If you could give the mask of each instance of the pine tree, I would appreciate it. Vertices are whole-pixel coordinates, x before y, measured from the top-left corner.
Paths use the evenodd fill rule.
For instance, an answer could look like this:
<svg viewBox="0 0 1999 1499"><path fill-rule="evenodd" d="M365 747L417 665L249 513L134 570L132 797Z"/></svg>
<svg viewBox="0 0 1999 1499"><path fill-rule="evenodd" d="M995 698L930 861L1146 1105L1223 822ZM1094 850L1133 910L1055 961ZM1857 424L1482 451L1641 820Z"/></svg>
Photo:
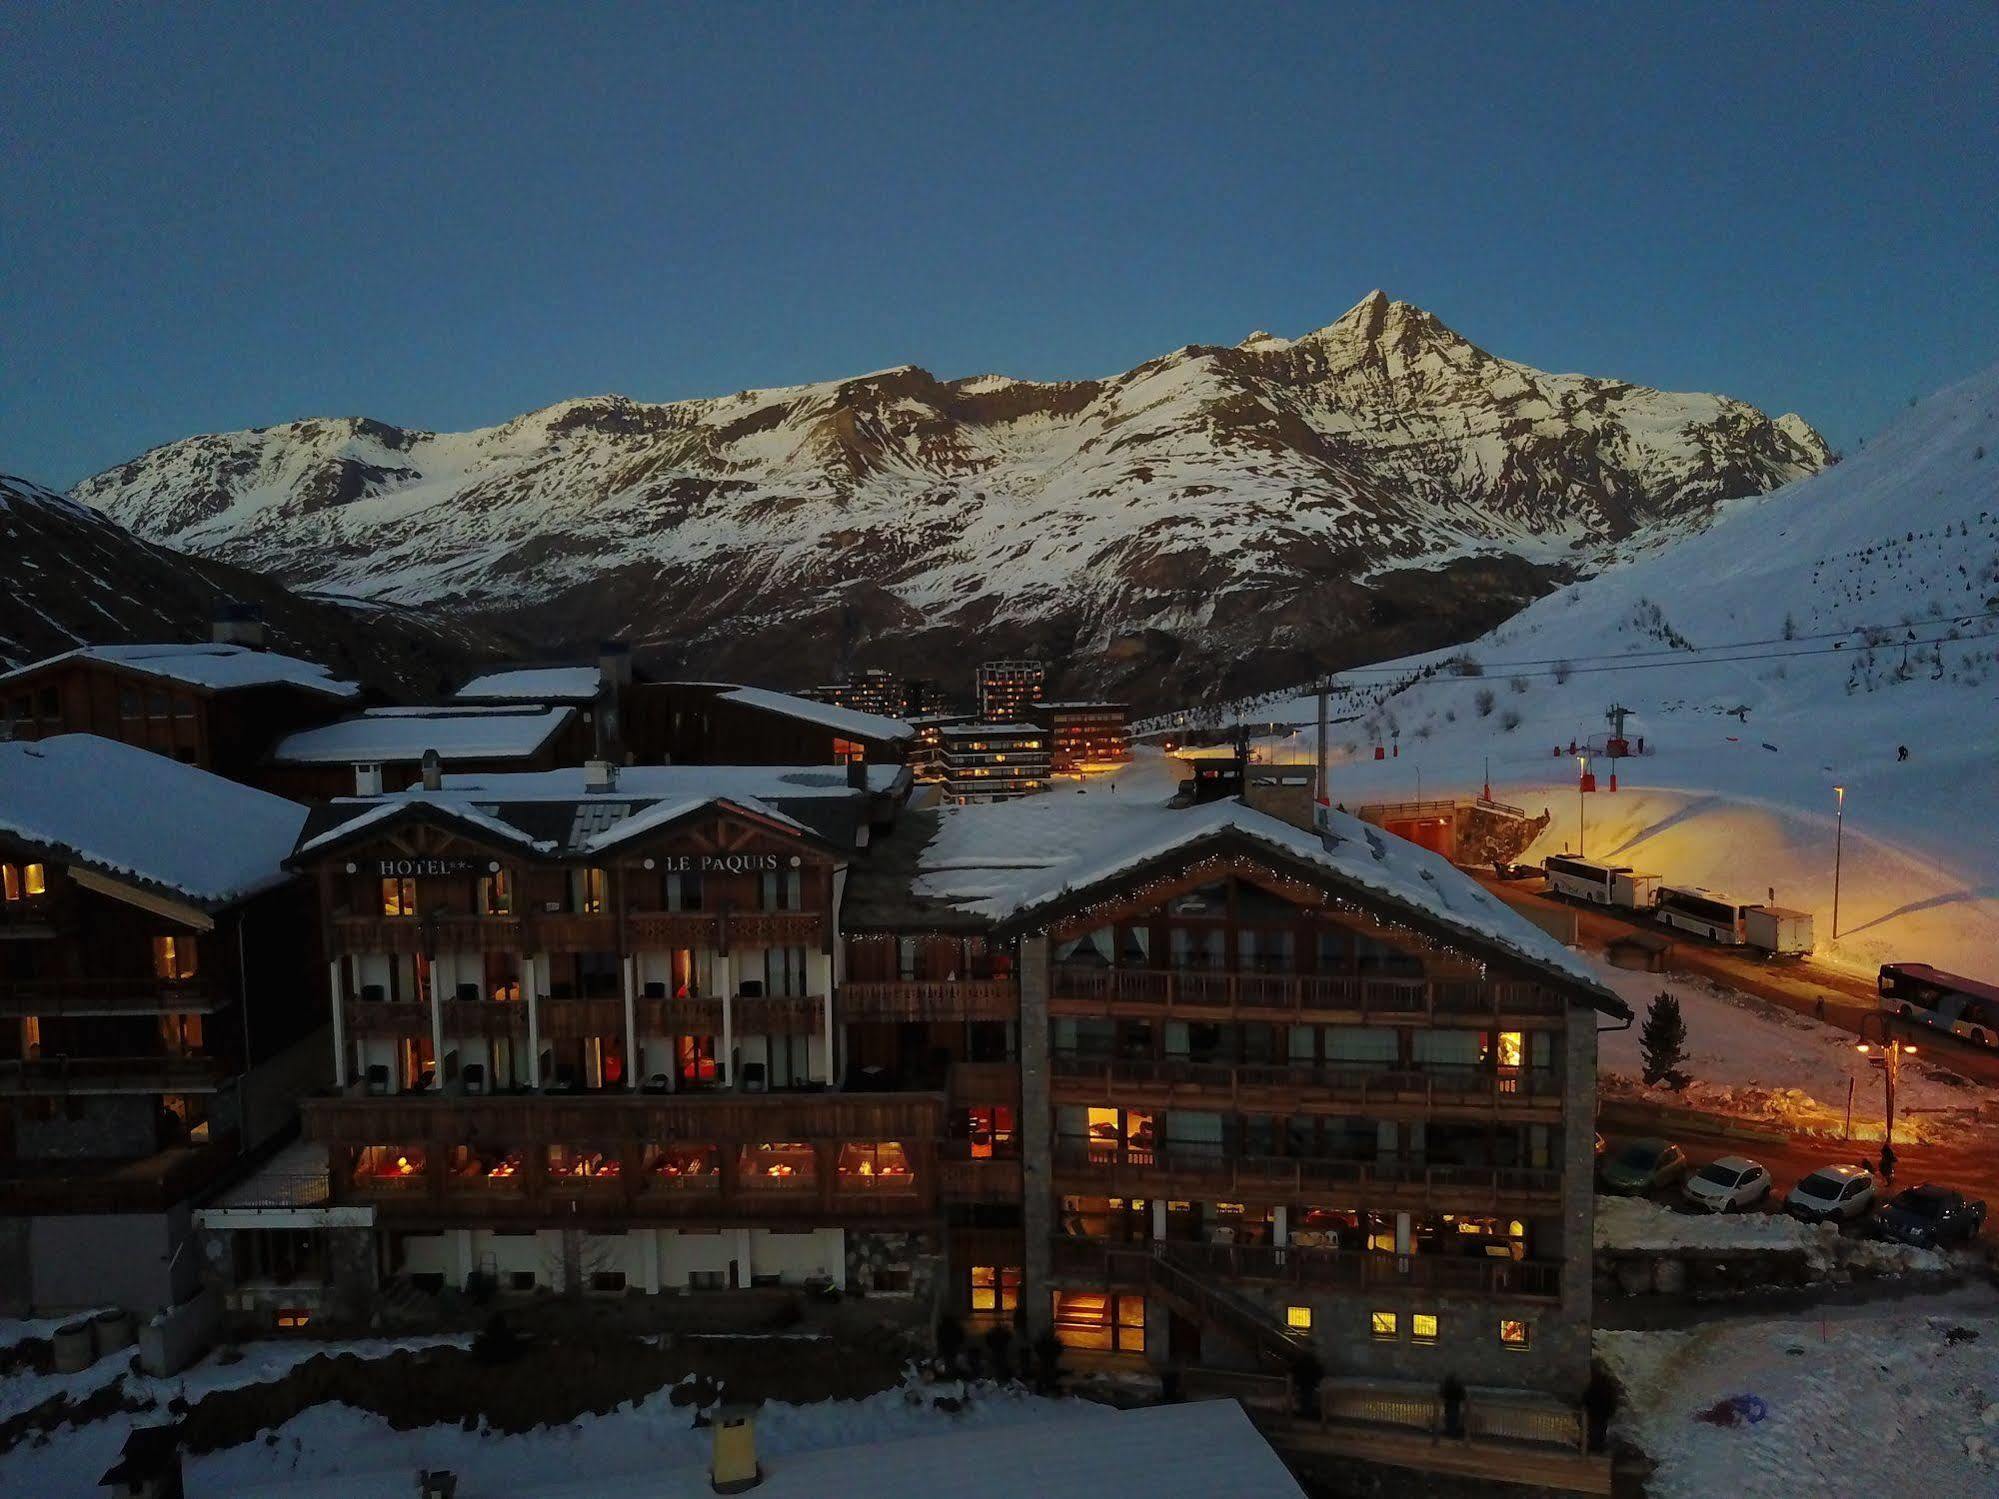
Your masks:
<svg viewBox="0 0 1999 1499"><path fill-rule="evenodd" d="M1684 1085L1686 1078L1678 1069L1687 1058L1684 1050L1687 1034L1678 999L1663 990L1650 1004L1640 1036L1643 1081L1649 1086L1666 1081L1677 1087Z"/></svg>

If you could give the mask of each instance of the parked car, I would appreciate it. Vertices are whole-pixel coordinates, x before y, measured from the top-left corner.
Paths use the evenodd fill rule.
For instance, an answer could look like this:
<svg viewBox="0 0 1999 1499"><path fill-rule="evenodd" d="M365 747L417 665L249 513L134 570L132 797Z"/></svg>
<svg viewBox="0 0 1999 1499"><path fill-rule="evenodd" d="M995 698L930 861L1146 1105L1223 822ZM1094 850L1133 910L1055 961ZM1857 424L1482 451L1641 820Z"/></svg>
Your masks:
<svg viewBox="0 0 1999 1499"><path fill-rule="evenodd" d="M1670 1142L1655 1138L1632 1141L1602 1161L1599 1171L1601 1190L1618 1195L1640 1195L1675 1184L1687 1174L1690 1164L1683 1150Z"/></svg>
<svg viewBox="0 0 1999 1499"><path fill-rule="evenodd" d="M1769 1171L1760 1164L1744 1157L1730 1156L1716 1160L1688 1176L1682 1184L1683 1196L1692 1204L1717 1212L1737 1211L1758 1204L1770 1193L1773 1184Z"/></svg>
<svg viewBox="0 0 1999 1499"><path fill-rule="evenodd" d="M1848 1221L1861 1217L1874 1203L1877 1189L1873 1175L1861 1167L1850 1165L1832 1165L1820 1169L1803 1178L1787 1195L1785 1206L1791 1215L1807 1222Z"/></svg>
<svg viewBox="0 0 1999 1499"><path fill-rule="evenodd" d="M1956 1190L1933 1184L1924 1184L1902 1190L1882 1208L1879 1217L1880 1227L1888 1237L1926 1249L1955 1241L1968 1242L1976 1238L1983 1227L1987 1205L1982 1201L1968 1198Z"/></svg>

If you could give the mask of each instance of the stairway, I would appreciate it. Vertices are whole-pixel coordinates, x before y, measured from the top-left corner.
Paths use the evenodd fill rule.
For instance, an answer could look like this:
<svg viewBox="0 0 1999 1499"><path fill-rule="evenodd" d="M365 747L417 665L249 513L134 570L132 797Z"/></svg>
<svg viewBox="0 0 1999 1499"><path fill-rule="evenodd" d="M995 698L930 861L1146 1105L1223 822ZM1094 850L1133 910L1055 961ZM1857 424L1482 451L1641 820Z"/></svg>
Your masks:
<svg viewBox="0 0 1999 1499"><path fill-rule="evenodd" d="M1308 1338L1281 1325L1267 1310L1249 1299L1214 1283L1176 1257L1172 1243L1154 1242L1147 1263L1148 1288L1187 1319L1244 1346L1262 1358L1275 1362L1287 1372L1310 1345Z"/></svg>

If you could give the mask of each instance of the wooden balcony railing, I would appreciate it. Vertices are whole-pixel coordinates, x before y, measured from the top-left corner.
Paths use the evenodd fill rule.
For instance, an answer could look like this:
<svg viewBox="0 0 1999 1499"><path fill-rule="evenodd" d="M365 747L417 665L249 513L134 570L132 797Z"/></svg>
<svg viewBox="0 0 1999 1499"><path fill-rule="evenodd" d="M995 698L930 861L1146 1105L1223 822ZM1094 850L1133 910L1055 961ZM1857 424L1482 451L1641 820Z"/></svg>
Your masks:
<svg viewBox="0 0 1999 1499"><path fill-rule="evenodd" d="M446 1036L477 1036L492 1037L525 1036L527 1028L527 1008L523 1001L443 1000L440 1007L443 1030ZM428 1029L427 1006L408 1007L425 1011L423 1026Z"/></svg>
<svg viewBox="0 0 1999 1499"><path fill-rule="evenodd" d="M586 952L613 953L619 950L617 919L607 914L543 913L531 917L531 936L536 950L544 952Z"/></svg>
<svg viewBox="0 0 1999 1499"><path fill-rule="evenodd" d="M536 1004L541 1037L552 1039L574 1039L592 1036L622 1036L624 1032L624 1006L622 997L597 997L585 998L541 998Z"/></svg>
<svg viewBox="0 0 1999 1499"><path fill-rule="evenodd" d="M429 1003L418 1001L369 1001L349 998L343 1004L342 1017L347 1036L356 1037L423 1036L431 1033L431 1016Z"/></svg>
<svg viewBox="0 0 1999 1499"><path fill-rule="evenodd" d="M206 1013L226 1002L199 979L179 983L148 977L0 979L0 1017L102 1016L165 1013Z"/></svg>
<svg viewBox="0 0 1999 1499"><path fill-rule="evenodd" d="M739 996L730 1002L731 1023L735 1034L813 1034L823 1029L825 1009L824 998L808 996Z"/></svg>
<svg viewBox="0 0 1999 1499"><path fill-rule="evenodd" d="M939 1192L946 1201L999 1204L1020 1202L1023 1194L1022 1164L1018 1158L973 1159L954 1155L940 1155L936 1168Z"/></svg>
<svg viewBox="0 0 1999 1499"><path fill-rule="evenodd" d="M1104 1194L1149 1197L1180 1187L1230 1199L1322 1200L1328 1196L1371 1206L1434 1207L1452 1212L1482 1208L1556 1206L1561 1197L1561 1173L1558 1169L1314 1158L1236 1155L1233 1141L1202 1148L1150 1148L1068 1141L1057 1143L1055 1161L1059 1176Z"/></svg>
<svg viewBox="0 0 1999 1499"><path fill-rule="evenodd" d="M717 914L698 912L639 911L626 914L626 929L630 950L714 950L720 946L720 924Z"/></svg>
<svg viewBox="0 0 1999 1499"><path fill-rule="evenodd" d="M1203 1107L1237 1105L1250 1112L1334 1103L1440 1110L1546 1111L1560 1108L1561 1080L1551 1071L1518 1069L1496 1072L1480 1067L1436 1066L1420 1069L1204 1063L1167 1059L1119 1059L1057 1054L1049 1063L1059 1102L1111 1102L1128 1098L1162 1107L1174 1102Z"/></svg>
<svg viewBox="0 0 1999 1499"><path fill-rule="evenodd" d="M641 1036L707 1035L720 1036L722 1029L722 1001L718 998L641 998L635 1002L636 1023Z"/></svg>
<svg viewBox="0 0 1999 1499"><path fill-rule="evenodd" d="M945 1022L963 1020L1018 1018L1018 987L1012 979L961 979L957 980L851 980L841 986L838 996L840 1019L851 1021L904 1021Z"/></svg>
<svg viewBox="0 0 1999 1499"><path fill-rule="evenodd" d="M230 1071L225 1060L213 1057L96 1057L63 1056L0 1062L0 1094L49 1094L107 1092L173 1092L208 1091L218 1087Z"/></svg>
<svg viewBox="0 0 1999 1499"><path fill-rule="evenodd" d="M954 1105L1018 1107L1021 1087L1020 1064L1016 1061L956 1062L951 1065L947 1081L949 1095Z"/></svg>
<svg viewBox="0 0 1999 1499"><path fill-rule="evenodd" d="M1463 1255L1390 1253L1301 1247L1247 1246L1173 1242L1169 1250L1174 1261L1189 1270L1223 1280L1269 1281L1338 1290L1404 1290L1553 1300L1560 1295L1561 1262ZM1153 1252L1149 1246L1105 1246L1103 1252L1114 1279L1144 1274L1137 1261Z"/></svg>
<svg viewBox="0 0 1999 1499"><path fill-rule="evenodd" d="M1080 964L1056 964L1053 973L1050 1004L1060 1013L1123 1013L1129 1010L1188 1014L1196 1018L1326 1016L1367 1019L1456 1019L1561 1015L1565 1002L1561 995L1529 983L1250 972L1205 969L1111 968Z"/></svg>
<svg viewBox="0 0 1999 1499"><path fill-rule="evenodd" d="M802 946L818 948L824 944L828 929L825 917L818 911L732 912L724 917L726 945L730 950L748 946Z"/></svg>

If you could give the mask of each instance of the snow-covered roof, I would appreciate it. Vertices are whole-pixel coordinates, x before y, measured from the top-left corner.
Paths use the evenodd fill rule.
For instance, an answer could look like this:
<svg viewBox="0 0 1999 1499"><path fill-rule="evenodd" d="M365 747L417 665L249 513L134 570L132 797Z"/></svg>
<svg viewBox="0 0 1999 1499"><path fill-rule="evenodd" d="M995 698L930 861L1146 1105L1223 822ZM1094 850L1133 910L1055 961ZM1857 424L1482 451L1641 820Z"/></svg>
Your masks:
<svg viewBox="0 0 1999 1499"><path fill-rule="evenodd" d="M103 662L148 675L174 680L209 691L224 691L273 686L288 686L340 699L356 699L362 691L358 685L335 677L324 665L296 657L230 644L130 644L86 646L0 674L0 682L62 662L81 659Z"/></svg>
<svg viewBox="0 0 1999 1499"><path fill-rule="evenodd" d="M1156 800L1101 793L1073 795L1058 793L1006 802L944 809L936 835L920 858L916 893L1001 921L1023 917L1152 862L1225 834L1246 838L1290 859L1323 869L1342 883L1403 908L1413 916L1482 946L1498 948L1588 988L1621 1013L1625 1005L1604 989L1589 963L1498 900L1440 856L1338 812L1329 812L1323 837L1229 799L1181 811Z"/></svg>
<svg viewBox="0 0 1999 1499"><path fill-rule="evenodd" d="M661 801L589 837L584 846L588 852L601 852L710 807L720 810L736 809L768 820L804 836L816 836L811 829L776 808L752 798L693 798L677 801Z"/></svg>
<svg viewBox="0 0 1999 1499"><path fill-rule="evenodd" d="M595 665L515 668L484 674L465 683L454 695L457 699L587 703L595 700L604 684L601 669Z"/></svg>
<svg viewBox="0 0 1999 1499"><path fill-rule="evenodd" d="M90 735L71 734L30 742L0 743L0 830L49 850L53 856L110 876L154 886L210 909L227 906L287 880L284 864L309 813L306 807L136 747Z"/></svg>
<svg viewBox="0 0 1999 1499"><path fill-rule="evenodd" d="M419 809L438 817L465 823L473 832L525 847L537 853L555 853L557 846L552 840L537 839L516 826L479 807L425 793L419 788L415 793L406 792L372 799L340 798L330 804L329 813L335 822L298 845L296 854L302 856Z"/></svg>
<svg viewBox="0 0 1999 1499"><path fill-rule="evenodd" d="M525 759L531 757L574 718L576 709L566 706L498 711L492 709L416 711L401 709L367 712L360 716L287 736L271 751L271 762L282 765L313 765L413 761L434 749L445 763L455 760Z"/></svg>
<svg viewBox="0 0 1999 1499"><path fill-rule="evenodd" d="M906 721L828 704L790 694L754 687L737 687L719 694L721 699L824 726L836 732L858 738L893 741L912 737L914 731Z"/></svg>

